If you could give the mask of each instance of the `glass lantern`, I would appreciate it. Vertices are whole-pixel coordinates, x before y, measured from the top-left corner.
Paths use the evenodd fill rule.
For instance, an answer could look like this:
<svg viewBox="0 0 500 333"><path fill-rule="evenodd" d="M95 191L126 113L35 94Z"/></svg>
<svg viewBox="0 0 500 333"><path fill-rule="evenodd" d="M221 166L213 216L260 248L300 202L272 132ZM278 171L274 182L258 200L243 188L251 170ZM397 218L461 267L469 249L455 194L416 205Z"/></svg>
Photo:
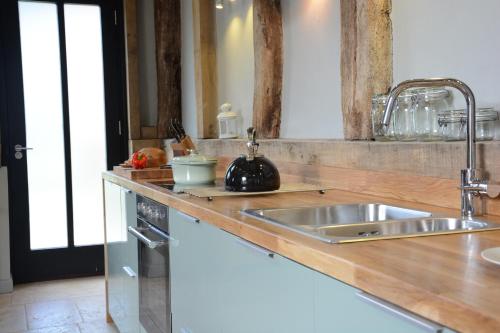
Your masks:
<svg viewBox="0 0 500 333"><path fill-rule="evenodd" d="M223 103L219 109L219 113L217 117L219 125L219 138L224 139L234 138L238 138L240 131L239 127L240 123L240 116L238 112L232 111L232 105L229 103Z"/></svg>

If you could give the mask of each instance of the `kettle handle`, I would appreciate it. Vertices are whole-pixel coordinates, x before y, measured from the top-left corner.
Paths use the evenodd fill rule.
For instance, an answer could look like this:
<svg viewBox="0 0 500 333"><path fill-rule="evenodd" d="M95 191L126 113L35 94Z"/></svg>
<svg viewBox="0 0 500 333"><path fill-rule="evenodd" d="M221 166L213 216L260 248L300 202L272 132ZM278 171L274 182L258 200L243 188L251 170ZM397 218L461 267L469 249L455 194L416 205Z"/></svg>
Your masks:
<svg viewBox="0 0 500 333"><path fill-rule="evenodd" d="M257 154L258 149L259 145L256 141L256 131L254 127L250 127L247 129L248 139L249 140L247 143L248 153L247 160L250 161L254 159Z"/></svg>
<svg viewBox="0 0 500 333"><path fill-rule="evenodd" d="M249 141L253 143L256 143L256 131L254 127L250 127L247 129L248 139Z"/></svg>

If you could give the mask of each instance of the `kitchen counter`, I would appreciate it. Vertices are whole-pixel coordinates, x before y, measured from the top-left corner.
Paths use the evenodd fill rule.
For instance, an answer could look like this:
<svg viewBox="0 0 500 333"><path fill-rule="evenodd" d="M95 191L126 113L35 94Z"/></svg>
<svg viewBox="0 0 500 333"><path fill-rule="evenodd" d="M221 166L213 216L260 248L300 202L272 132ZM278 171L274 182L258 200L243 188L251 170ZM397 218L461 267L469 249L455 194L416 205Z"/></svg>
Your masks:
<svg viewBox="0 0 500 333"><path fill-rule="evenodd" d="M213 202L183 194L175 194L145 181L132 181L105 171L103 178L216 226L224 230L371 294L460 332L500 332L500 267L487 262L480 257L481 251L488 248L500 246L500 231L487 231L474 233L373 241L345 244L328 244L279 227L239 214L240 209L326 205L346 203L373 202L389 204L453 216L460 215L457 210L331 189L323 195L316 192L304 193L293 193L245 197L215 198ZM485 216L490 220L500 223L500 216Z"/></svg>

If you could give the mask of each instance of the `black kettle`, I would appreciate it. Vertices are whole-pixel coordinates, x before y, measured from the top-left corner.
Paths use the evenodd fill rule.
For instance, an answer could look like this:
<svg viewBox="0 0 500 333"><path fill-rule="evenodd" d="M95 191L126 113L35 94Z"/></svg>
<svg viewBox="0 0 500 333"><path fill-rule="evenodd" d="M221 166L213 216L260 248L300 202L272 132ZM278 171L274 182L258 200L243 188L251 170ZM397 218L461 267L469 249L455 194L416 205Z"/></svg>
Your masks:
<svg viewBox="0 0 500 333"><path fill-rule="evenodd" d="M261 192L278 190L280 187L280 177L279 172L275 165L267 158L257 153L259 145L256 141L256 130L251 126L247 131L249 140L247 143L248 155L242 155L231 163L228 167L225 177L225 188L227 191L240 192Z"/></svg>

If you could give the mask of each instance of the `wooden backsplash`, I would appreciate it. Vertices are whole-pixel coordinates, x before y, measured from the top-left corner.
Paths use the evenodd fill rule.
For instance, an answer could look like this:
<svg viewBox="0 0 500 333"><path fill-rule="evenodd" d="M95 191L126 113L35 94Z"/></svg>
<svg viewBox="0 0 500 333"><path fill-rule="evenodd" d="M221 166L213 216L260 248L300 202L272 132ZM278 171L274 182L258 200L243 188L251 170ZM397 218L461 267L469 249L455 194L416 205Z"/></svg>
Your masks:
<svg viewBox="0 0 500 333"><path fill-rule="evenodd" d="M451 208L460 209L459 173L465 166L465 142L407 143L385 143L358 141L352 142L337 140L261 140L259 151L276 163L283 178L289 181L301 181L327 185L338 189L374 195L387 198L398 199ZM227 165L237 156L246 152L245 140L198 140L197 145L201 153L219 157L219 173L223 173ZM486 171L489 179L500 181L500 142L486 142L478 144L478 166ZM487 200L486 210L488 214L500 215L500 200Z"/></svg>

